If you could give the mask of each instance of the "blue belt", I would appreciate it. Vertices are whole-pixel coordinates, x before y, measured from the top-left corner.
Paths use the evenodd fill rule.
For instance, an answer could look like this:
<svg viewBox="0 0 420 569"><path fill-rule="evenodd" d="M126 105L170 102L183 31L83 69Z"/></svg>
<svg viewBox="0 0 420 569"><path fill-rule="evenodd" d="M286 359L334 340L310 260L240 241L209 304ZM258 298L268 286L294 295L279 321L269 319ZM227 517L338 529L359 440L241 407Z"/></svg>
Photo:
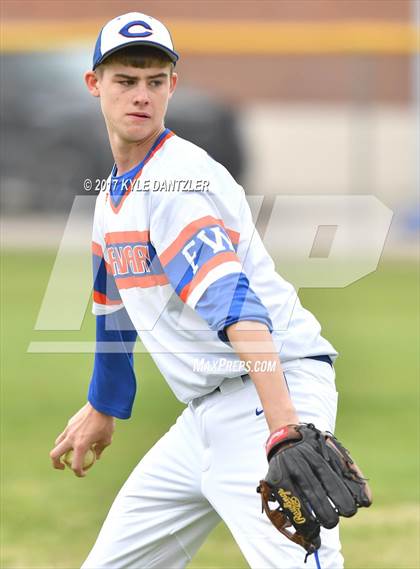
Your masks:
<svg viewBox="0 0 420 569"><path fill-rule="evenodd" d="M308 356L307 359L313 359L319 361L321 361L327 363L332 366L333 366L333 362L329 355L317 355L315 356Z"/></svg>

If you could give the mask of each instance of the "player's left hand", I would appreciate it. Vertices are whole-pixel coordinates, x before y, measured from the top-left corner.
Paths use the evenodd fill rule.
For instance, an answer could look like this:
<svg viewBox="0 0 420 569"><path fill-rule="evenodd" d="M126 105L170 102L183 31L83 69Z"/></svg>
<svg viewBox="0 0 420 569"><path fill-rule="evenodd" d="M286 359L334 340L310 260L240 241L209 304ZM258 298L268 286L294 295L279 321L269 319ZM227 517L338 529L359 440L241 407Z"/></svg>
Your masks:
<svg viewBox="0 0 420 569"><path fill-rule="evenodd" d="M286 425L273 432L267 440L266 449L269 466L266 478L261 481L257 491L261 493L263 509L277 529L293 541L304 547L308 554L312 553L320 547L320 526L330 529L337 525L340 516L351 517L357 512L358 507L369 507L372 501L371 491L360 470L351 458L348 452L332 434L321 432L313 424ZM268 502L278 502L278 509L270 509ZM296 531L292 533L289 529L292 525Z"/></svg>

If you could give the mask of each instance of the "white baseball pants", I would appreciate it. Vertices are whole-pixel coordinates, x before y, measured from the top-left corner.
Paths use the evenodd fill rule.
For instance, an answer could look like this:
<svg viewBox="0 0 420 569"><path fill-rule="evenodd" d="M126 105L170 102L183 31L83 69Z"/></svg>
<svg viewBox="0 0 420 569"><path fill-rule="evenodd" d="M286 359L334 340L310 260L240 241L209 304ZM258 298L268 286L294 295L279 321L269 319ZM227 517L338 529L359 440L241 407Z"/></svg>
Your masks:
<svg viewBox="0 0 420 569"><path fill-rule="evenodd" d="M222 520L226 523L249 565L253 569L341 569L343 565L337 528L321 531L322 544L317 559L312 554L304 565L305 551L280 534L261 511L261 498L255 491L259 481L266 475L267 467L264 445L269 433L263 413L258 415L256 411L261 405L253 383L250 379L235 378L225 380L219 390L191 402L170 429L141 460L117 495L96 542L81 569L180 569L186 567L213 528ZM319 429L334 431L337 402L334 369L327 363L306 358L282 364L293 401L302 422L313 422Z"/></svg>

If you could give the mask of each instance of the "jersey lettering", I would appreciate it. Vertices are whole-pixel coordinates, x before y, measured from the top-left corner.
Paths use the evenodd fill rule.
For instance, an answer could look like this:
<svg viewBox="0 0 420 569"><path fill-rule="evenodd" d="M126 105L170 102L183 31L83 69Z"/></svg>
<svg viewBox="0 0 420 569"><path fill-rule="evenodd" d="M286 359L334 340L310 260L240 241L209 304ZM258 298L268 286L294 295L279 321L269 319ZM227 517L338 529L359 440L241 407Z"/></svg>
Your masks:
<svg viewBox="0 0 420 569"><path fill-rule="evenodd" d="M198 271L199 267L194 261L194 260L197 256L196 250L195 252L194 250L192 254L190 254L189 249L193 248L195 245L195 240L192 240L183 248L182 253L187 261L190 265L194 274Z"/></svg>
<svg viewBox="0 0 420 569"><path fill-rule="evenodd" d="M194 275L196 274L202 264L208 259L221 252L230 251L234 251L234 248L228 236L220 226L202 228L182 249L182 254L190 266ZM203 243L207 247L203 248Z"/></svg>
<svg viewBox="0 0 420 569"><path fill-rule="evenodd" d="M216 227L206 228L201 230L196 236L204 243L213 249L214 254L228 249L232 251L234 250L230 240L224 231L222 231L221 227L217 226ZM206 231L212 231L214 235L215 240L213 241Z"/></svg>
<svg viewBox="0 0 420 569"><path fill-rule="evenodd" d="M130 245L120 246L112 245L107 248L109 261L113 275L116 277L131 274L137 275L141 274L150 273L150 256L147 245Z"/></svg>

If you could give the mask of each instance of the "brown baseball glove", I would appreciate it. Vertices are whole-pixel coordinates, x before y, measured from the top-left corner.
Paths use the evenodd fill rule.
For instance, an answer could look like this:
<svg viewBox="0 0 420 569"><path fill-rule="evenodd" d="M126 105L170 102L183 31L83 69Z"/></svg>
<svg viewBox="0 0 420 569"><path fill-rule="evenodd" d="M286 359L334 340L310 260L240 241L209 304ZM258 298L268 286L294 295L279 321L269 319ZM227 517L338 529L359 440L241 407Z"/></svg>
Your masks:
<svg viewBox="0 0 420 569"><path fill-rule="evenodd" d="M349 517L353 516L359 507L369 507L372 502L371 492L366 480L346 449L331 433L318 431L312 423L286 426L272 433L266 443L266 449L269 466L265 479L260 481L257 491L261 493L262 507L275 527L289 539L303 547L311 555L321 546L320 533L321 526L330 529L337 525L340 516ZM277 507L271 510L269 502L275 502Z"/></svg>

